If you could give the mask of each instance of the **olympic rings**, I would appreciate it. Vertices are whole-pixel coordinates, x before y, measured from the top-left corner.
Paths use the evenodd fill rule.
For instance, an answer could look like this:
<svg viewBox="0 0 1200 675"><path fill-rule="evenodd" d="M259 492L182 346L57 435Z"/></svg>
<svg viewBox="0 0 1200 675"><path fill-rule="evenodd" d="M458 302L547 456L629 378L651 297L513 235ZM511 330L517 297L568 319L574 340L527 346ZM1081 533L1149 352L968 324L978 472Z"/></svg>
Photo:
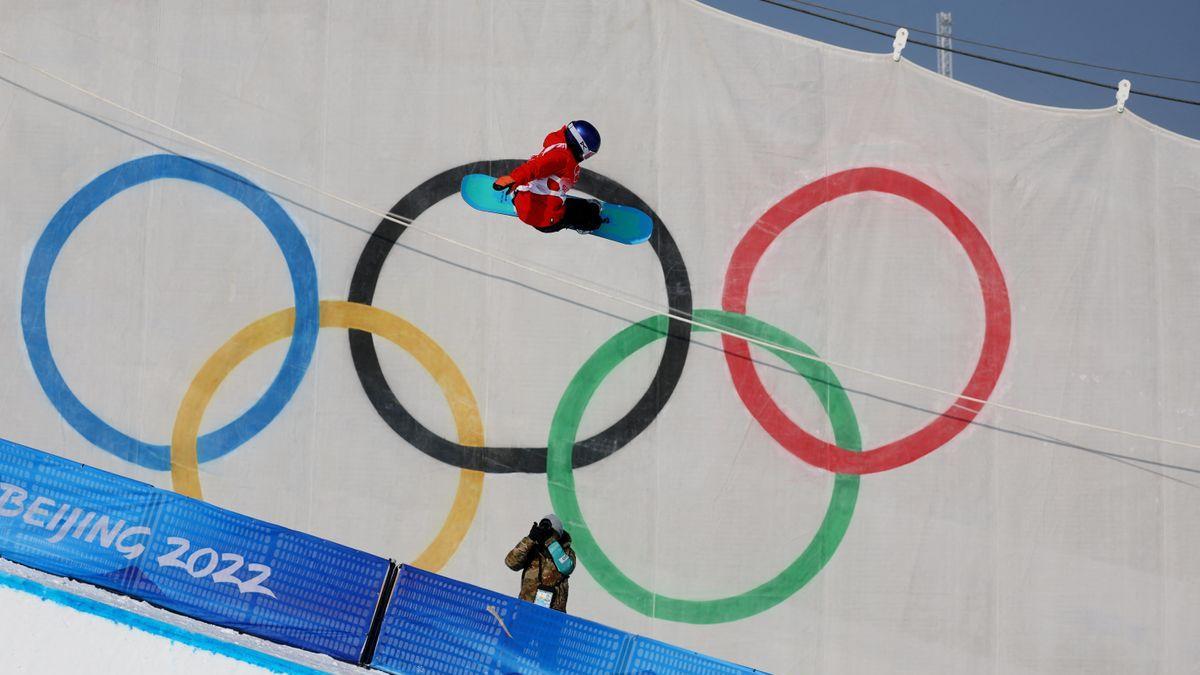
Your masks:
<svg viewBox="0 0 1200 675"><path fill-rule="evenodd" d="M708 601L663 597L639 585L611 563L586 525L575 490L573 469L599 461L628 444L652 423L674 392L686 362L692 330L712 330L680 321L692 316L692 291L680 250L659 217L636 195L607 177L584 170L579 188L601 199L632 205L650 214L656 226L650 242L663 269L670 314L654 316L625 329L605 342L574 375L555 411L546 448L486 447L476 400L456 364L430 337L395 315L370 306L384 262L406 227L383 219L359 256L347 301L318 301L315 264L303 236L285 211L263 189L218 166L173 155L155 155L123 163L89 182L58 210L35 245L22 290L22 330L35 374L54 406L75 429L96 446L147 468L172 471L172 483L178 492L201 499L198 464L226 454L265 428L294 395L312 359L319 327L347 328L357 376L374 408L395 432L425 454L461 469L454 502L438 534L413 564L436 572L450 559L469 530L480 503L484 473L545 472L552 505L574 533L577 549L595 580L622 603L648 616L690 623L730 622L765 611L799 590L827 564L845 535L857 501L861 474L882 471L912 462L954 438L982 409L966 399L988 399L1004 367L1011 338L1011 312L1007 288L997 259L976 226L945 196L911 176L883 168L858 168L830 175L795 191L766 212L737 244L727 269L721 310L698 310L699 321L736 333L721 336L737 393L759 424L794 456L835 473L833 494L818 531L804 551L777 576L744 593ZM174 423L171 446L151 445L121 433L94 414L71 391L53 359L46 330L46 294L53 265L71 233L102 203L129 188L162 177L204 184L241 202L266 225L287 260L296 305L247 325L208 359L188 388ZM809 347L780 329L745 314L750 277L767 248L790 225L815 207L843 196L869 190L906 198L936 216L962 245L980 281L986 321L984 342L973 374L956 403L927 426L897 441L863 452L859 428L849 399L828 364L783 351L789 349L815 356ZM378 335L409 351L436 380L452 410L459 442L444 439L424 427L402 406L382 374L372 335ZM670 337L651 383L631 410L597 436L575 443L584 410L604 378L627 357L661 337ZM826 443L797 427L769 397L750 360L748 337L784 346L773 351L809 382L831 421L835 443ZM264 346L292 336L285 361L264 395L243 415L216 431L197 439L204 414L217 388L237 365ZM390 213L410 220L457 191L462 177L473 172L508 173L519 160L475 162L450 169L426 181L398 201Z"/></svg>
<svg viewBox="0 0 1200 675"><path fill-rule="evenodd" d="M436 435L414 418L397 398L382 372L371 335L351 330L349 338L353 360L362 386L379 415L408 443L435 459L459 467L494 473L540 473L545 471L547 448L466 447ZM688 324L672 318L668 330L671 337L650 385L632 409L609 428L579 443L574 458L576 468L589 465L619 450L648 427L668 401L682 375L690 342ZM634 206L651 215L655 228L649 242L658 257L664 276L671 316L689 317L692 309L692 295L686 267L676 243L657 214L639 197L613 180L585 169L577 188L600 199ZM520 160L480 161L452 168L424 182L397 202L389 214L413 221L435 203L458 193L462 177L470 173L504 174L519 166ZM348 300L371 305L382 266L406 227L385 218L381 221L362 252L354 272Z"/></svg>
<svg viewBox="0 0 1200 675"><path fill-rule="evenodd" d="M295 295L298 325L280 370L263 396L239 418L200 439L199 460L207 461L226 454L262 430L280 412L300 384L313 354L318 328L318 301L315 263L303 236L286 212L266 192L244 178L215 165L174 155L154 155L126 162L97 177L72 196L53 217L36 244L26 272L22 296L21 318L24 337L32 366L45 393L64 419L92 444L126 460L153 470L166 470L170 465L168 446L154 445L132 438L103 421L74 395L58 368L50 348L46 326L46 295L52 268L64 244L80 223L104 202L127 189L152 180L172 178L206 185L242 203L262 221L277 243L287 263Z"/></svg>
<svg viewBox="0 0 1200 675"><path fill-rule="evenodd" d="M180 493L202 500L196 442L203 415L216 390L237 365L262 348L292 334L296 313L294 309L285 309L252 323L237 333L208 359L194 378L181 404L172 434L171 463L173 488ZM460 441L469 446L480 446L484 441L481 418L473 393L460 371L447 354L428 336L407 321L375 307L342 301L321 301L320 306L320 326L353 329L380 335L409 352L434 378L451 408ZM476 513L482 490L484 473L462 469L452 508L437 536L412 564L423 569L437 571L449 560L465 536Z"/></svg>
<svg viewBox="0 0 1200 675"><path fill-rule="evenodd" d="M572 456L575 439L585 408L602 381L624 359L667 333L666 317L657 315L627 328L605 342L576 373L560 401L553 420L548 445L547 482L554 509L572 534L573 542L590 575L613 596L631 608L647 616L681 622L709 624L732 621L758 614L790 597L816 575L831 558L849 526L857 498L860 479L857 475L837 474L829 506L817 532L805 550L776 577L744 593L714 600L687 600L658 595L629 578L605 555L585 522L575 490ZM860 435L851 404L831 369L823 362L806 359L781 350L772 350L808 381L829 416L837 445L854 450L860 447ZM748 316L716 310L696 310L697 320L815 356L804 343L775 327ZM696 325L695 330L708 330Z"/></svg>
<svg viewBox="0 0 1200 675"><path fill-rule="evenodd" d="M781 232L815 207L840 197L868 190L898 195L926 209L940 220L963 247L976 271L982 291L986 324L985 335L977 365L961 396L986 400L992 392L1004 367L1011 336L1011 312L1007 288L998 262L986 240L969 218L944 196L926 184L906 174L882 168L858 168L827 176L795 191L767 211L746 234L735 249L727 271L722 304L726 311L745 313L750 278L763 253ZM915 461L951 440L974 419L983 405L962 398L926 426L902 439L859 453L823 441L806 432L788 418L766 391L753 366L746 341L723 335L726 358L738 395L764 429L786 449L810 464L838 473L863 474L888 470Z"/></svg>

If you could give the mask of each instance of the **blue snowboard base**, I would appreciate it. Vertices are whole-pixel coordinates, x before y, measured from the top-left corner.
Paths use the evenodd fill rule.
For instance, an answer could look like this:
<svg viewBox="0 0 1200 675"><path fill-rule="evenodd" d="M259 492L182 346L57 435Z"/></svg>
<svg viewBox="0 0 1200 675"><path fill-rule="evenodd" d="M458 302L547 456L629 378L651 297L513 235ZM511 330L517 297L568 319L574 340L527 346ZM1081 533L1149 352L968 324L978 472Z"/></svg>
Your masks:
<svg viewBox="0 0 1200 675"><path fill-rule="evenodd" d="M639 244L648 240L653 230L653 223L650 217L642 211L632 207L602 202L601 217L606 220L597 230L587 233L624 244ZM484 174L469 174L463 178L461 185L461 194L466 203L477 210L511 216L517 216L510 194L504 191L497 191L492 188L495 178Z"/></svg>

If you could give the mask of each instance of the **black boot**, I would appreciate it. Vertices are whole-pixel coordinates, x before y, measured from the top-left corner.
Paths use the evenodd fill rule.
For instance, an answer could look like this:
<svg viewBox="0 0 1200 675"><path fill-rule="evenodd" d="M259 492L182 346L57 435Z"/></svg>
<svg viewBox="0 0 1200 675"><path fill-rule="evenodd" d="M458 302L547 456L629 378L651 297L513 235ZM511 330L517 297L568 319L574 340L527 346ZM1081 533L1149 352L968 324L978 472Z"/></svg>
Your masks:
<svg viewBox="0 0 1200 675"><path fill-rule="evenodd" d="M603 224L603 219L601 214L602 204L599 200L567 197L565 203L565 213L562 221L565 227L584 233L596 230Z"/></svg>

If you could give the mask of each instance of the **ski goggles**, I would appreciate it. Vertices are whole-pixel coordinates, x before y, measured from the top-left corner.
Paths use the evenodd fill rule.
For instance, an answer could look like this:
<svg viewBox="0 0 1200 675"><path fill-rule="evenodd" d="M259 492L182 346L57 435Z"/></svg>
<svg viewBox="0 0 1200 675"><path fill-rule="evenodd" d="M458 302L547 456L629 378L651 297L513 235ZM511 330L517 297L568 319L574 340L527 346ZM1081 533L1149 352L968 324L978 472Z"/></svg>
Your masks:
<svg viewBox="0 0 1200 675"><path fill-rule="evenodd" d="M596 153L596 150L590 148L582 136L572 123L565 126L568 131L579 146L582 152L581 156L581 160L589 158Z"/></svg>

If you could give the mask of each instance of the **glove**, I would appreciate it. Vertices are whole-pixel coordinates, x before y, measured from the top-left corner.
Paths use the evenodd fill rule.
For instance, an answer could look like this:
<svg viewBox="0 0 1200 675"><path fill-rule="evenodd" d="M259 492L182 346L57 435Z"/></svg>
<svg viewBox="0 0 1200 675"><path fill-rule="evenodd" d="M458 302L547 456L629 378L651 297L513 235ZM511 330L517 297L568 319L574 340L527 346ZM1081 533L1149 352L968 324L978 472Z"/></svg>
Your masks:
<svg viewBox="0 0 1200 675"><path fill-rule="evenodd" d="M497 179L493 184L493 189L497 191L506 191L511 194L517 187L514 179L508 174Z"/></svg>
<svg viewBox="0 0 1200 675"><path fill-rule="evenodd" d="M528 537L535 542L540 543L542 542L545 536L545 532L538 522L534 522L529 532Z"/></svg>

